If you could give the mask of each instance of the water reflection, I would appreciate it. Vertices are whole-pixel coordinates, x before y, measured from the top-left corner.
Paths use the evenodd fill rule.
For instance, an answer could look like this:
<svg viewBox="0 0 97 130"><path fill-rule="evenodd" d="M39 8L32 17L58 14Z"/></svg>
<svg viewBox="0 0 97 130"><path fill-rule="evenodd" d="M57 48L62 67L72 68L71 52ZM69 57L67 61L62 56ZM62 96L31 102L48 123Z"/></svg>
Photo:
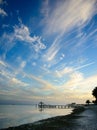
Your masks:
<svg viewBox="0 0 97 130"><path fill-rule="evenodd" d="M47 109L41 108L37 108L39 107L28 105L30 106L24 105L0 105L0 128L6 128L10 126L15 126L23 124L30 123L43 119L49 118L54 116L63 115L69 114L71 111L71 109L51 109L45 108Z"/></svg>
<svg viewBox="0 0 97 130"><path fill-rule="evenodd" d="M37 109L41 112L44 111L44 108L39 108Z"/></svg>

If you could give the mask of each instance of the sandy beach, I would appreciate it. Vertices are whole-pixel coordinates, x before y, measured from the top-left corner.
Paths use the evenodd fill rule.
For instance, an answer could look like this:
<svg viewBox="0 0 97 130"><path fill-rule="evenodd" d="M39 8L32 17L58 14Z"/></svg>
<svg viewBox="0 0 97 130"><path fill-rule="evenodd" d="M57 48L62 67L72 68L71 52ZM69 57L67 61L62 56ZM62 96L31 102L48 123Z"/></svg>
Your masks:
<svg viewBox="0 0 97 130"><path fill-rule="evenodd" d="M12 127L5 129L0 129L3 130L97 130L97 105L90 105L88 106L80 107L73 110L74 111L70 114L65 116L59 116L51 118L44 120L38 121L34 123L27 124L16 127Z"/></svg>

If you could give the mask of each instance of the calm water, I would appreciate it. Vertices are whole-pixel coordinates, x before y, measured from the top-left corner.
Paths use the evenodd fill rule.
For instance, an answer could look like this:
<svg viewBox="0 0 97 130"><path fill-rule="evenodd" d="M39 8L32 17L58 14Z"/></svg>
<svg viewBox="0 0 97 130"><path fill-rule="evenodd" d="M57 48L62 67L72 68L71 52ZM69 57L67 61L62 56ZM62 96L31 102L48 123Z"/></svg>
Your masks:
<svg viewBox="0 0 97 130"><path fill-rule="evenodd" d="M26 105L0 105L0 128L6 128L12 126L17 126L23 124L31 123L42 119L46 119L47 118L56 116L61 115L66 115L70 113L71 113L72 109L44 109L43 111L39 111L39 109L37 107L29 105L30 106Z"/></svg>

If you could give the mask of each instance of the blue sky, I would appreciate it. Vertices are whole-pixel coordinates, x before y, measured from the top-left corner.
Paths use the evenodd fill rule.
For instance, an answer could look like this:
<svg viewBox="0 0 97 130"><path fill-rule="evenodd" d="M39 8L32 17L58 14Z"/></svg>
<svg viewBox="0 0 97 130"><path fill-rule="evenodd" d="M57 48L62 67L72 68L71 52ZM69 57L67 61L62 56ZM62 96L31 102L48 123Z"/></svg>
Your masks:
<svg viewBox="0 0 97 130"><path fill-rule="evenodd" d="M91 93L95 86L97 86L97 7L97 0L52 0L14 0L0 0L0 103L36 103L40 101L51 103L69 103L73 102L80 103L84 103L88 99L93 100Z"/></svg>

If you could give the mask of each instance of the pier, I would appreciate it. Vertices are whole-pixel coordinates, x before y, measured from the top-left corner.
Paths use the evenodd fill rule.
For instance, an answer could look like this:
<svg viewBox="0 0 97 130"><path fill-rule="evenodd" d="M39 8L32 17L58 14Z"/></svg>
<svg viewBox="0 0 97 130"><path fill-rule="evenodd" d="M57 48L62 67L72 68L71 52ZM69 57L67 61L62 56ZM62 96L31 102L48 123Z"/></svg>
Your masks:
<svg viewBox="0 0 97 130"><path fill-rule="evenodd" d="M75 104L74 103L70 104L62 105L53 105L45 104L42 102L41 101L38 105L39 108L50 108L48 109L52 108L61 109L65 109L74 108L75 106Z"/></svg>

